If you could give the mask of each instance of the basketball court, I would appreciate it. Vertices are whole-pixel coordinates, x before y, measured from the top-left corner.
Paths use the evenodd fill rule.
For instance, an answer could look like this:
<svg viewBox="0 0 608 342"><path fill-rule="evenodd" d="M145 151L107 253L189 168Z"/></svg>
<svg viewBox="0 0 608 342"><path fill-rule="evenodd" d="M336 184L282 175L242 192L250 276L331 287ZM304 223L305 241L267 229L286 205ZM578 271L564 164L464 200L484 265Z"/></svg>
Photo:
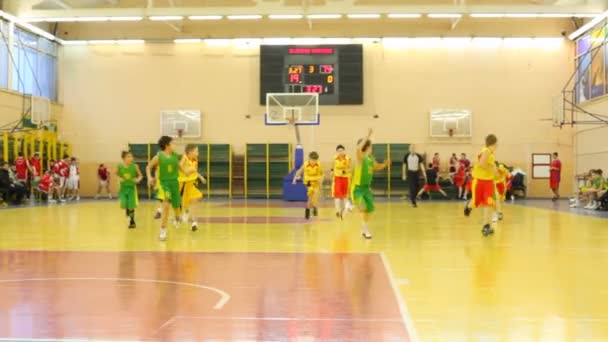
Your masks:
<svg viewBox="0 0 608 342"><path fill-rule="evenodd" d="M519 341L608 341L608 229L608 187L601 170L608 172L608 151L604 149L608 120L608 3L595 0L541 1L517 0L408 1L126 0L0 0L0 328L0 341L292 341L296 342ZM475 204L480 180L492 186L484 201L467 216L468 199ZM408 197L412 179L429 189L430 196ZM407 164L412 155L420 154L421 165ZM437 196L437 189L445 190L448 199Z"/></svg>
<svg viewBox="0 0 608 342"><path fill-rule="evenodd" d="M526 340L570 340L582 336L598 340L607 335L603 285L606 277L590 265L605 265L608 261L603 244L608 238L602 219L516 205L507 207L505 220L491 240L481 240L462 215L445 210L454 205L447 202L423 204L420 218L413 219L401 202L380 203L379 210L386 215L378 222L373 241L361 240L355 218L338 223L328 212L312 223L302 222L300 209L277 201L231 202L205 202L200 231L193 233L186 228L171 229L167 244L157 240L152 203L145 203L138 213L141 229L126 230L121 215L94 216L97 211L116 211L114 202L89 202L52 208L4 209L1 213L8 223L1 232L2 316L1 334L4 340L71 340L88 339L104 341L165 340L203 340L270 341L298 340L349 341L468 340L480 338ZM576 294L571 300L563 297L571 292Z"/></svg>

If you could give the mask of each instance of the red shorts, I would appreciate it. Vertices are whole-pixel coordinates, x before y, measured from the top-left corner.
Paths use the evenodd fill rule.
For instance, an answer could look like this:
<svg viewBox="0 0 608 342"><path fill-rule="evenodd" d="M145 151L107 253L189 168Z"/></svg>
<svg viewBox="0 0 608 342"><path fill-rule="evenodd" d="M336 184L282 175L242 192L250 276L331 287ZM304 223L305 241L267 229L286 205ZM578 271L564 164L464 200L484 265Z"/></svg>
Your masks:
<svg viewBox="0 0 608 342"><path fill-rule="evenodd" d="M499 195L503 196L504 194L505 196L505 189L506 191L505 184L503 183L496 183L496 189Z"/></svg>
<svg viewBox="0 0 608 342"><path fill-rule="evenodd" d="M467 182L465 187L466 191L471 192L472 188L472 182Z"/></svg>
<svg viewBox="0 0 608 342"><path fill-rule="evenodd" d="M474 179L472 186L472 207L476 208L485 206L490 207L494 207L495 203L495 198L494 200L495 192L495 184L493 180L484 180Z"/></svg>
<svg viewBox="0 0 608 342"><path fill-rule="evenodd" d="M497 183L496 186L496 190L501 200L505 200L506 198L506 185L503 183Z"/></svg>
<svg viewBox="0 0 608 342"><path fill-rule="evenodd" d="M465 182L464 178L454 178L454 182L457 187L459 188L463 187L463 186Z"/></svg>
<svg viewBox="0 0 608 342"><path fill-rule="evenodd" d="M550 187L552 190L556 190L559 189L560 180L558 179L550 179Z"/></svg>
<svg viewBox="0 0 608 342"><path fill-rule="evenodd" d="M343 199L344 199L348 198L349 190L349 178L345 177L334 177L333 188L333 192L332 190L333 196L334 198Z"/></svg>
<svg viewBox="0 0 608 342"><path fill-rule="evenodd" d="M425 192L434 191L440 191L441 189L439 185L438 184L434 185L428 185L428 184L424 186L424 190Z"/></svg>

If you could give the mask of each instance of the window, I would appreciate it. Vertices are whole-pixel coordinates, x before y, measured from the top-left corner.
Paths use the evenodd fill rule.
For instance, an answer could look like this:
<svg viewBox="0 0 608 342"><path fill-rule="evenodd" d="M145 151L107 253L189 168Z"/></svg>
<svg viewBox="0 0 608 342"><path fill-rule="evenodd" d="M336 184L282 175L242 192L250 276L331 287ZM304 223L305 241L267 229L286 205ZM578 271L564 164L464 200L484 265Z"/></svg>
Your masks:
<svg viewBox="0 0 608 342"><path fill-rule="evenodd" d="M8 88L8 44L7 46L8 40L8 26L5 21L0 20L0 88Z"/></svg>
<svg viewBox="0 0 608 342"><path fill-rule="evenodd" d="M579 103L608 94L608 44L604 43L608 35L608 29L606 21L602 21L587 35L583 36L576 41L576 68L575 101Z"/></svg>
<svg viewBox="0 0 608 342"><path fill-rule="evenodd" d="M32 34L20 29L16 28L14 35L13 55L14 63L12 73L12 81L11 88L19 92L32 95L48 97L52 100L56 100L57 96L57 45L46 39Z"/></svg>
<svg viewBox="0 0 608 342"><path fill-rule="evenodd" d="M532 179L549 179L550 177L551 164L552 158L551 154L532 154Z"/></svg>

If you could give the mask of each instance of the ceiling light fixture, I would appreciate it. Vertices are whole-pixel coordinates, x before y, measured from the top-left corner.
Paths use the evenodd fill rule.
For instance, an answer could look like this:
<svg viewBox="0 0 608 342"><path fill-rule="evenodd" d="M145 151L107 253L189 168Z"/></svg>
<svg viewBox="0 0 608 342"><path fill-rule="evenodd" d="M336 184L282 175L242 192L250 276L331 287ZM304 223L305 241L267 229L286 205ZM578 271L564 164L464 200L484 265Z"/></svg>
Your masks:
<svg viewBox="0 0 608 342"><path fill-rule="evenodd" d="M151 21L176 21L183 20L183 16L152 16L148 17Z"/></svg>
<svg viewBox="0 0 608 342"><path fill-rule="evenodd" d="M342 15L340 14L314 14L306 16L309 19L338 19L342 18Z"/></svg>
<svg viewBox="0 0 608 342"><path fill-rule="evenodd" d="M381 15L379 14L349 14L346 16L350 19L377 19L381 17Z"/></svg>
<svg viewBox="0 0 608 342"><path fill-rule="evenodd" d="M268 15L269 20L270 19L277 20L293 20L302 19L304 16L300 14L275 14L273 15Z"/></svg>
<svg viewBox="0 0 608 342"><path fill-rule="evenodd" d="M220 20L224 17L220 15L198 15L196 16L189 16L188 19L191 20L195 21L198 20Z"/></svg>
<svg viewBox="0 0 608 342"><path fill-rule="evenodd" d="M412 19L419 18L423 15L420 14L412 13L389 13L387 16L388 18L393 19Z"/></svg>
<svg viewBox="0 0 608 342"><path fill-rule="evenodd" d="M438 19L447 18L455 19L463 17L462 16L462 14L454 13L432 13L427 15L430 18Z"/></svg>
<svg viewBox="0 0 608 342"><path fill-rule="evenodd" d="M260 15L230 15L226 17L230 20L257 20L262 18L262 16Z"/></svg>

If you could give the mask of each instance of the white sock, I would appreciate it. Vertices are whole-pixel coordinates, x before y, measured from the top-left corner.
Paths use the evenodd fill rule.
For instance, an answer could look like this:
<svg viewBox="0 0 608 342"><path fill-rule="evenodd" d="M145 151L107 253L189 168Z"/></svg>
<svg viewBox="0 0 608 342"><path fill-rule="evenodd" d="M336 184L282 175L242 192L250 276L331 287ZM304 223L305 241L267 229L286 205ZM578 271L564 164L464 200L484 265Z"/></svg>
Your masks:
<svg viewBox="0 0 608 342"><path fill-rule="evenodd" d="M361 227L363 233L369 234L368 226L367 223L363 223L362 225L362 229Z"/></svg>

